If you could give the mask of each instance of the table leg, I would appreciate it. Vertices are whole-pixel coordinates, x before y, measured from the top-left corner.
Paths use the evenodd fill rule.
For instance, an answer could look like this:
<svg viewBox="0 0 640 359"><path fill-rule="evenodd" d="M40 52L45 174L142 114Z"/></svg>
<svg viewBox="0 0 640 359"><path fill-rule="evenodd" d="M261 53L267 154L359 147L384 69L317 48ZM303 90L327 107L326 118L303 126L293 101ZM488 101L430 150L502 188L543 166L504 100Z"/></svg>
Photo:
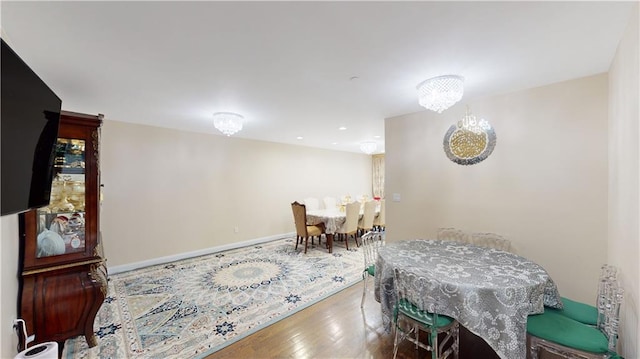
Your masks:
<svg viewBox="0 0 640 359"><path fill-rule="evenodd" d="M334 237L333 233L325 233L329 253L332 253L333 245L333 237Z"/></svg>

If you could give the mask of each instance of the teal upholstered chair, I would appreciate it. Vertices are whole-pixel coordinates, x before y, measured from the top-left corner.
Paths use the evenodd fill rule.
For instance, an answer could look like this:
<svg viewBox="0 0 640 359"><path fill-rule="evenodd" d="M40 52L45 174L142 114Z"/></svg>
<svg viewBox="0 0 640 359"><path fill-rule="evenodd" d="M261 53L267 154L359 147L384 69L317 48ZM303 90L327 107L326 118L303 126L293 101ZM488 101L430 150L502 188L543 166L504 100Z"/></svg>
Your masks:
<svg viewBox="0 0 640 359"><path fill-rule="evenodd" d="M375 277L375 264L379 248L385 244L384 238L384 234L380 232L370 232L365 233L361 238L361 246L364 256L364 264L363 277L364 285L361 303L361 308L363 307L367 288L367 282L369 277Z"/></svg>
<svg viewBox="0 0 640 359"><path fill-rule="evenodd" d="M394 284L396 291L396 303L394 309L395 334L394 339L394 359L396 358L399 343L403 340L408 340L416 345L416 350L420 347L430 351L432 359L447 358L451 356L458 359L459 331L459 323L453 318L438 314L439 308L437 301L429 293L434 293L439 284L431 280L417 276L411 272L395 268L394 273ZM428 344L423 343L419 336L420 331L428 334L427 340ZM438 337L439 333L447 333L441 342ZM415 292L415 288L421 288L422 295Z"/></svg>
<svg viewBox="0 0 640 359"><path fill-rule="evenodd" d="M619 358L616 352L619 318L619 310L623 295L623 289L619 287L617 281L606 278L602 280L603 294L597 304L598 317L596 326L587 325L572 319L558 311L549 310L546 308L543 314L532 315L528 316L527 331L530 339L531 359L537 359L539 350L542 349L567 358Z"/></svg>
<svg viewBox="0 0 640 359"><path fill-rule="evenodd" d="M563 309L555 310L561 314L575 320L589 325L596 326L598 318L598 310L595 306L573 300L568 298L562 297ZM600 299L604 294L604 288L603 284L605 279L615 280L617 275L617 268L606 264L602 266L598 290L596 298L596 303L602 299Z"/></svg>

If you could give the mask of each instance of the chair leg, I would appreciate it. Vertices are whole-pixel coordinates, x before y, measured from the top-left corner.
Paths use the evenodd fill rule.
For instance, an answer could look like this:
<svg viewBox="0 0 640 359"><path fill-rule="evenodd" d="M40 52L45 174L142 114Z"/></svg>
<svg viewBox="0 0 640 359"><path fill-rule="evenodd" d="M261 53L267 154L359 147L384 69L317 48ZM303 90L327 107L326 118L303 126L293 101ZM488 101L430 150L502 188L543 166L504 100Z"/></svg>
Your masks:
<svg viewBox="0 0 640 359"><path fill-rule="evenodd" d="M459 355L459 323L455 323L453 330L454 340L452 345L453 347L453 351L454 359L458 359Z"/></svg>
<svg viewBox="0 0 640 359"><path fill-rule="evenodd" d="M365 294L367 289L367 280L369 276L365 268L365 271L363 271L363 278L364 284L362 298L360 307L363 308L365 298Z"/></svg>
<svg viewBox="0 0 640 359"><path fill-rule="evenodd" d="M297 236L296 239L295 250L297 250L300 238L300 236Z"/></svg>
<svg viewBox="0 0 640 359"><path fill-rule="evenodd" d="M395 324L394 323L395 334L394 339L393 358L395 359L397 355L398 347L398 335L399 330L397 320Z"/></svg>
<svg viewBox="0 0 640 359"><path fill-rule="evenodd" d="M539 355L539 348L537 343L534 338L531 338L530 349L531 359L538 359Z"/></svg>
<svg viewBox="0 0 640 359"><path fill-rule="evenodd" d="M438 359L439 355L438 340L438 333L437 329L432 327L431 332L431 353L432 359Z"/></svg>
<svg viewBox="0 0 640 359"><path fill-rule="evenodd" d="M304 252L305 254L307 253L308 241L308 237L309 236L305 237L305 248Z"/></svg>

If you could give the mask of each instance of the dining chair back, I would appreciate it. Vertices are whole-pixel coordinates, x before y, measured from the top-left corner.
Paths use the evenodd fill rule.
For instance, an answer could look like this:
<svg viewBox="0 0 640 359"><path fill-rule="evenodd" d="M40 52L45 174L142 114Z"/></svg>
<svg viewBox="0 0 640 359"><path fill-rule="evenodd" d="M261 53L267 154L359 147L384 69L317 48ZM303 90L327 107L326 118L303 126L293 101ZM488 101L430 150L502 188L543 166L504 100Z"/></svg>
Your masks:
<svg viewBox="0 0 640 359"><path fill-rule="evenodd" d="M364 203L363 215L361 219L359 220L358 225L358 229L362 234L373 229L373 224L375 213L376 201L371 200Z"/></svg>
<svg viewBox="0 0 640 359"><path fill-rule="evenodd" d="M465 231L456 228L450 227L445 227L441 228L438 228L437 233L437 239L442 240L448 240L456 242L465 243L470 243L471 239L469 233Z"/></svg>
<svg viewBox="0 0 640 359"><path fill-rule="evenodd" d="M305 242L305 249L304 253L306 254L308 246L308 240L310 236L317 236L319 237L325 232L323 224L313 225L307 225L306 212L305 204L301 204L296 201L291 204L297 236L295 249L297 250L299 238L303 238Z"/></svg>
<svg viewBox="0 0 640 359"><path fill-rule="evenodd" d="M306 210L316 210L320 209L320 203L318 199L314 197L308 197L303 200L303 204L306 206Z"/></svg>
<svg viewBox="0 0 640 359"><path fill-rule="evenodd" d="M598 299L597 307L598 309L598 319L597 328L607 336L609 352L615 352L618 338L618 333L620 321L620 309L624 295L624 291L617 279L605 278L601 280L603 289L603 293Z"/></svg>
<svg viewBox="0 0 640 359"><path fill-rule="evenodd" d="M324 197L323 200L325 209L329 210L336 209L337 207L337 199L334 197Z"/></svg>
<svg viewBox="0 0 640 359"><path fill-rule="evenodd" d="M375 277L375 265L377 258L379 248L385 245L384 233L371 231L361 236L361 247L363 251L364 261L363 279L364 283L363 292L361 303L361 308L363 307L367 288L368 277Z"/></svg>
<svg viewBox="0 0 640 359"><path fill-rule="evenodd" d="M395 334L394 341L394 359L397 354L398 346L402 340L408 340L416 345L416 352L419 347L430 351L432 359L447 358L452 355L457 359L459 344L459 324L455 319L442 314L442 309L434 295L419 295L414 288L421 288L421 293L438 293L440 285L436 280L424 278L404 269L394 268L394 283L397 299L394 311ZM420 331L428 334L427 344L422 343L419 336ZM440 333L446 333L440 342L439 338Z"/></svg>
<svg viewBox="0 0 640 359"><path fill-rule="evenodd" d="M553 309L563 315L579 322L597 327L598 321L598 315L597 304L606 296L605 289L607 281L615 281L617 278L617 268L614 266L605 264L601 267L601 271L598 283L598 287L596 296L595 305L593 305L581 302L565 297L561 297L562 305L563 303L562 309Z"/></svg>
<svg viewBox="0 0 640 359"><path fill-rule="evenodd" d="M602 280L603 293L597 304L598 317L597 326L592 326L576 321L555 311L545 309L544 313L529 316L527 322L527 331L530 343L530 355L532 359L537 359L540 349L568 358L620 358L616 352L620 315L620 306L623 299L624 290L620 286L617 279L606 278Z"/></svg>
<svg viewBox="0 0 640 359"><path fill-rule="evenodd" d="M494 233L485 233L471 233L471 241L473 245L479 246L501 250L511 252L511 241L503 236Z"/></svg>
<svg viewBox="0 0 640 359"><path fill-rule="evenodd" d="M357 247L358 243L358 239L357 236L359 215L360 209L360 203L356 201L346 204L345 215L345 222L337 232L339 234L345 236L345 242L347 251L348 249L348 244L349 236L353 235Z"/></svg>
<svg viewBox="0 0 640 359"><path fill-rule="evenodd" d="M380 209L377 217L376 215L374 219L373 225L376 230L380 231L384 230L385 226L385 200L382 198L379 202Z"/></svg>

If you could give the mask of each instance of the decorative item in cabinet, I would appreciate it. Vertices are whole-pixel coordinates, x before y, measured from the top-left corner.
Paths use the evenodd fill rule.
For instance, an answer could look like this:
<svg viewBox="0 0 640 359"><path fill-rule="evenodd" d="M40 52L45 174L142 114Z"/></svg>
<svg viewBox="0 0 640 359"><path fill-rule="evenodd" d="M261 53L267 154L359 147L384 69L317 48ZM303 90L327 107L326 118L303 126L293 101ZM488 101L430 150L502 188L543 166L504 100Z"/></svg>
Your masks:
<svg viewBox="0 0 640 359"><path fill-rule="evenodd" d="M99 146L99 131L103 117L62 111L54 161L54 174L49 205L20 215L21 223L21 284L19 306L20 317L24 319L30 332L35 333L35 343L56 341L62 344L66 339L79 335L84 335L90 347L97 344L93 331L94 319L106 295L106 269L99 232L99 195L100 191Z"/></svg>

